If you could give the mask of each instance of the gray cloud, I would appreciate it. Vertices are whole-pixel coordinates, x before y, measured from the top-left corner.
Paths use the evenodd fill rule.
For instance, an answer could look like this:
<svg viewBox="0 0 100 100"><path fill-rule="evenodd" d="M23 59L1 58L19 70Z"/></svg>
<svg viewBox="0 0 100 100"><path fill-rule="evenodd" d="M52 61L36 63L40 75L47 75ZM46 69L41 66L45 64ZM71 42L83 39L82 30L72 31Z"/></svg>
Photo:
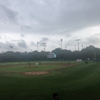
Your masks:
<svg viewBox="0 0 100 100"><path fill-rule="evenodd" d="M8 39L9 38L5 35L4 34L4 39Z"/></svg>
<svg viewBox="0 0 100 100"><path fill-rule="evenodd" d="M48 42L50 40L46 37L44 37L39 41L42 42Z"/></svg>
<svg viewBox="0 0 100 100"><path fill-rule="evenodd" d="M100 33L96 33L95 35L100 36Z"/></svg>
<svg viewBox="0 0 100 100"><path fill-rule="evenodd" d="M6 23L16 23L17 21L17 17L18 13L15 11L14 11L6 6L7 5L1 5L0 3L0 22L8 24Z"/></svg>
<svg viewBox="0 0 100 100"><path fill-rule="evenodd" d="M27 45L25 41L23 40L19 40L18 42L18 46L22 48L27 48Z"/></svg>
<svg viewBox="0 0 100 100"><path fill-rule="evenodd" d="M26 25L22 25L24 26L21 26L21 30L24 31L30 31L31 27Z"/></svg>
<svg viewBox="0 0 100 100"><path fill-rule="evenodd" d="M13 37L11 35L10 39L9 36L5 34L8 34L15 34L13 41L11 40L12 43L19 44L16 46L19 46L21 50L24 50L24 48L31 49L31 47L29 48L27 48L27 44L29 44L25 41L30 41L32 40L27 40L32 36L32 37L35 36L41 41L38 40L38 41L42 47L44 45L41 43L47 43L47 47L49 44L49 46L53 43L52 47L53 45L58 46L60 47L61 43L60 42L60 35L62 35L61 38L63 39L62 37L66 38L66 42L65 44L63 40L63 45L74 46L72 45L78 44L75 42L75 38L77 38L79 34L83 34L82 35L87 33L89 32L83 33L77 33L76 31L86 28L88 29L88 27L90 28L93 26L99 26L100 24L100 0L74 0L76 1L72 0L18 0L14 1L8 0L0 0L0 34L2 39L1 40L5 42L5 45L9 45L10 43L8 44L4 41L11 41L9 40ZM81 41L82 44L98 44L99 40L99 33L95 35L97 36L92 36L86 39L84 39L84 42ZM37 45L35 40L34 38L34 42L30 42L29 45L34 46L36 46ZM51 37L57 36L57 39L56 37L51 39L47 36L50 35L51 35ZM24 40L20 40L17 38L22 38L26 39L24 42ZM4 37L2 34L4 34L6 35ZM18 35L16 35L16 34L20 34ZM74 34L75 31L75 36ZM43 37L45 38L40 38Z"/></svg>
<svg viewBox="0 0 100 100"><path fill-rule="evenodd" d="M100 42L100 34L96 35L93 35L86 39L86 41L90 46L92 42L93 45L98 45Z"/></svg>
<svg viewBox="0 0 100 100"><path fill-rule="evenodd" d="M21 38L24 38L25 36L26 35L20 34Z"/></svg>
<svg viewBox="0 0 100 100"><path fill-rule="evenodd" d="M3 52L8 51L12 51L12 48L11 50L10 45L13 46L14 51L15 49L18 50L18 49L14 43L8 41L4 42L6 43L0 42L1 49Z"/></svg>
<svg viewBox="0 0 100 100"><path fill-rule="evenodd" d="M45 45L45 47L48 42L50 40L46 37L43 37L39 42L40 45L43 46Z"/></svg>
<svg viewBox="0 0 100 100"><path fill-rule="evenodd" d="M66 38L67 36L67 38L72 36L70 33L65 36Z"/></svg>
<svg viewBox="0 0 100 100"><path fill-rule="evenodd" d="M36 46L36 45L32 40L30 43L31 46Z"/></svg>
<svg viewBox="0 0 100 100"><path fill-rule="evenodd" d="M67 46L73 46L78 43L74 42L76 41L72 39L70 40L66 43L64 44Z"/></svg>
<svg viewBox="0 0 100 100"><path fill-rule="evenodd" d="M100 34L98 33L99 34L95 34L90 36L86 38L81 39L81 41L79 41L80 48L83 44L84 47L91 45L98 46L100 42ZM77 40L76 42L74 38L70 39L69 41L67 41L66 45L69 46L75 46L76 45L77 47L78 43Z"/></svg>
<svg viewBox="0 0 100 100"><path fill-rule="evenodd" d="M49 1L41 0L42 1L36 0L28 0L30 1L24 0L16 0L18 1L4 2L1 4L0 5L0 21L4 24L2 25L6 26L9 24L18 22L19 24L15 26L13 30L9 27L8 31L12 31L12 32L16 31L20 33L24 33L41 34L66 34L66 35L70 32L71 32L88 27L98 25L100 25L100 4L100 0L91 0L91 3L90 0L83 0L85 1L79 0L74 0L76 1L70 0L47 0ZM6 4L9 4L9 6L6 6ZM27 15L26 13L27 11Z"/></svg>
<svg viewBox="0 0 100 100"><path fill-rule="evenodd" d="M18 42L18 40L10 40L13 42Z"/></svg>

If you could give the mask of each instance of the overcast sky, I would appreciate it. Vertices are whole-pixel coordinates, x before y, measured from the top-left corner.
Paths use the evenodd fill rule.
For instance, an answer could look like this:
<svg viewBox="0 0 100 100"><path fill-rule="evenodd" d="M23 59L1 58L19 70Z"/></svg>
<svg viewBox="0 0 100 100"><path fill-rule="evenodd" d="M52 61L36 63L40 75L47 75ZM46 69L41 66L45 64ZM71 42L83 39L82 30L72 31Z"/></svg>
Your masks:
<svg viewBox="0 0 100 100"><path fill-rule="evenodd" d="M0 45L3 51L5 52L11 50L10 46L13 46L13 51L22 51L20 52L28 51L28 52L32 51L37 50L37 42L39 42L39 51L43 50L43 44L41 43L47 43L46 46L46 51L50 51L56 48L61 47L61 39L63 40L62 43L62 48L65 49L65 45L66 46L68 50L73 50L77 49L77 43L76 39L81 39L80 44L80 51L82 48L82 44L84 48L89 45L93 45L99 48L100 38L100 0L0 0ZM76 44L76 49L75 47Z"/></svg>

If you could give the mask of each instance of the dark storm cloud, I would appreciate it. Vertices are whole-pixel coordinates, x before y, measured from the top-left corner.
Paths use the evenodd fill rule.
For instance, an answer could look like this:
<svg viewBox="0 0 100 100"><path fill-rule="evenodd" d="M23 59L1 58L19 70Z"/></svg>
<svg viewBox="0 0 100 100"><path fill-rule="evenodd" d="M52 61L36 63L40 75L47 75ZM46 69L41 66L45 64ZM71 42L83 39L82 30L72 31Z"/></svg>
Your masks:
<svg viewBox="0 0 100 100"><path fill-rule="evenodd" d="M18 46L22 48L27 48L27 45L25 41L23 40L19 40L18 42Z"/></svg>
<svg viewBox="0 0 100 100"><path fill-rule="evenodd" d="M66 32L70 32L80 29L87 27L96 25L100 24L100 19L99 21L100 17L99 11L100 5L99 7L100 1L98 0L94 1L92 0L90 3L90 0L83 0L85 1L79 0L74 1L72 0L59 0L55 1L55 0L51 2L50 1L42 4L46 7L48 6L48 9L44 10L45 12L42 11L43 9L41 11L45 14L41 16L43 17L42 19L44 20L38 20L40 24L41 24L45 27L40 31L46 32L44 31L49 32L54 33L54 32L58 34L64 33L67 34ZM46 15L45 16L45 17L42 16ZM51 5L51 9L50 7Z"/></svg>
<svg viewBox="0 0 100 100"><path fill-rule="evenodd" d="M0 3L0 22L3 23L7 23L5 24L10 23L16 23L17 21L17 14L19 14L15 11L14 11L6 6L7 5L1 5Z"/></svg>
<svg viewBox="0 0 100 100"><path fill-rule="evenodd" d="M58 35L66 34L66 35L70 33L68 32L74 32L74 31L89 27L94 26L100 25L100 4L100 0L61 0L24 0L8 1L6 0L6 2L0 3L0 22L2 22L2 26L0 23L1 30L5 32L5 30L2 30L2 28L6 27L9 33L10 32L17 32L23 34L23 33L42 34L60 34ZM15 23L19 23L17 25L13 26ZM11 23L12 23L13 23L12 26ZM8 4L10 5L7 5Z"/></svg>

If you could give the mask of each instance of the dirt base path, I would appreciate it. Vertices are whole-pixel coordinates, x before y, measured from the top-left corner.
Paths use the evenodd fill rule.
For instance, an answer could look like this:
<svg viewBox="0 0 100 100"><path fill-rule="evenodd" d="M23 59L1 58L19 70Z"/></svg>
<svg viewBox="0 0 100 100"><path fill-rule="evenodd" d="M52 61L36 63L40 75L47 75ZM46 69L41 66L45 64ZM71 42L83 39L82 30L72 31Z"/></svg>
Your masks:
<svg viewBox="0 0 100 100"><path fill-rule="evenodd" d="M48 71L38 71L36 72L25 72L21 74L23 75L41 75L51 73Z"/></svg>
<svg viewBox="0 0 100 100"><path fill-rule="evenodd" d="M55 70L56 71L62 69L60 68L54 68L56 69L52 69L47 71L42 71L30 72L23 72L22 75L38 75L49 74L50 72ZM67 65L63 65L62 68L74 66L76 64L70 64L72 65L65 64Z"/></svg>
<svg viewBox="0 0 100 100"><path fill-rule="evenodd" d="M41 75L48 74L53 71L57 71L61 69L66 67L70 67L75 65L77 64L70 64L70 65L65 63L63 64L59 64L59 65L63 66L62 67L49 70L43 71L35 71L27 72L23 72L19 73L21 72L18 72L14 71L16 72L12 71L11 72L9 71L0 71L1 72L6 72L14 74L14 73L18 73L23 75L27 75L31 76L36 75ZM8 67L15 66L19 66L17 65L10 65L6 66L8 65L2 65L4 66L0 66L0 68ZM41 64L44 65L58 65L58 64L52 63L48 64ZM28 66L28 68L32 68L35 67L34 65L32 66ZM24 66L27 67L27 65L25 64L19 64ZM8 74L7 75L8 77Z"/></svg>

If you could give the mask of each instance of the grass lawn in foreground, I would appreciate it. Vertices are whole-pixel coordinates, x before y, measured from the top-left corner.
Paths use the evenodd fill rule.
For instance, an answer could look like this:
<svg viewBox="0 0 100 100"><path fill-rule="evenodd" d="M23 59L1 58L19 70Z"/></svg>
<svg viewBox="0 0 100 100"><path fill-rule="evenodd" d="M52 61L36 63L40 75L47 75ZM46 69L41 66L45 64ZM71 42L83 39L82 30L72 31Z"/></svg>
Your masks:
<svg viewBox="0 0 100 100"><path fill-rule="evenodd" d="M63 67L60 65L51 65L53 66L46 64L48 65L40 65L40 66L36 68L34 67L33 69L31 68L32 71L47 70L58 68L61 68L58 70L52 70L51 73L45 75L33 76L25 76L18 73L13 74L9 75L10 73L17 70L19 72L29 71L31 70L23 66L15 66L0 68L0 100L52 100L52 94L55 93L55 92L59 94L59 96L60 100L96 100L96 98L100 98L100 63L98 62L96 63L91 63L87 64L81 63L76 63L78 64L70 67ZM4 75L7 73L8 75ZM49 62L48 62L49 64L51 63ZM3 71L6 70L6 72ZM65 64L64 61L63 63Z"/></svg>

